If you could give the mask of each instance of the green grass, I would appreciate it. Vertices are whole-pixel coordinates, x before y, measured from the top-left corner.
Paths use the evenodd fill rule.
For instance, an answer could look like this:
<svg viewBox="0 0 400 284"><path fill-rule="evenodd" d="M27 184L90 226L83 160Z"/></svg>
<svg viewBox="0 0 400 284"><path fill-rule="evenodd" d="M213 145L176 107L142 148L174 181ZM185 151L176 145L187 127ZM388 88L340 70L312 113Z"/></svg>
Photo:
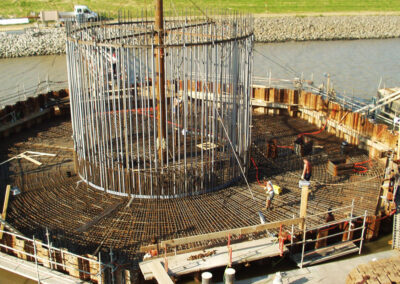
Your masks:
<svg viewBox="0 0 400 284"><path fill-rule="evenodd" d="M165 9L175 13L187 9L203 10L210 9L235 10L243 12L258 13L307 13L311 12L315 13L334 12L357 12L374 11L379 12L396 11L400 11L400 0L190 0L164 0ZM153 10L154 0L0 0L0 17L18 17L27 16L32 12L38 12L42 10L49 10L72 11L74 4L80 4L87 5L94 11L108 12L115 16L119 10L139 11L143 9Z"/></svg>
<svg viewBox="0 0 400 284"><path fill-rule="evenodd" d="M316 12L359 12L374 11L379 12L400 11L400 0L294 0L290 1L280 0L266 0L265 2L267 11L275 13Z"/></svg>

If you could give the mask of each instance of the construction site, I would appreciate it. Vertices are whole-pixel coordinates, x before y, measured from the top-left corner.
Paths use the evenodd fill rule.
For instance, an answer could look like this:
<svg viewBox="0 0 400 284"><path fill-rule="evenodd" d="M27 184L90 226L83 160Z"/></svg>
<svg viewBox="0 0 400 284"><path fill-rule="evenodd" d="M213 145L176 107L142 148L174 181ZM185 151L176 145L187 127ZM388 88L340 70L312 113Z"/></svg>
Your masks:
<svg viewBox="0 0 400 284"><path fill-rule="evenodd" d="M396 196L398 184L399 133L397 128L368 119L362 105L351 104L330 94L307 91L300 86L279 89L252 82L253 21L251 16L236 14L163 16L162 1L157 1L155 18L132 19L128 14L121 14L117 22L68 23L67 28L67 56L69 88L31 98L0 110L0 182L3 205L0 252L35 263L39 283L41 267L46 267L81 280L96 283L139 283L153 280L169 284L190 273L199 279L201 273L217 267L230 267L272 257L289 257L301 267L322 262L353 253L362 253L363 242L379 237L380 231L393 227L393 248L400 246ZM275 196L267 209L266 181L273 183ZM303 179L305 158L313 167L310 181ZM360 274L352 279L354 284L365 276ZM391 281L399 281L400 274L393 274Z"/></svg>

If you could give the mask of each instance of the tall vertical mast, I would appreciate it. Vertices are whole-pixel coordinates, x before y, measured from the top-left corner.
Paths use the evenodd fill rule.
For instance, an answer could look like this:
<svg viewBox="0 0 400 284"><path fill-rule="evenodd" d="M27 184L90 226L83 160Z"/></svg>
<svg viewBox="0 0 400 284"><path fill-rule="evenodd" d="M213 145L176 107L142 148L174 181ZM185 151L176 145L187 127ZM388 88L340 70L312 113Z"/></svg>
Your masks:
<svg viewBox="0 0 400 284"><path fill-rule="evenodd" d="M165 150L166 124L165 107L165 88L164 55L163 38L164 34L163 15L163 0L156 0L155 23L155 29L156 33L155 38L155 43L156 47L155 49L156 71L156 85L157 101L158 111L157 115L158 125L158 156L160 161L159 164L165 163L166 159Z"/></svg>

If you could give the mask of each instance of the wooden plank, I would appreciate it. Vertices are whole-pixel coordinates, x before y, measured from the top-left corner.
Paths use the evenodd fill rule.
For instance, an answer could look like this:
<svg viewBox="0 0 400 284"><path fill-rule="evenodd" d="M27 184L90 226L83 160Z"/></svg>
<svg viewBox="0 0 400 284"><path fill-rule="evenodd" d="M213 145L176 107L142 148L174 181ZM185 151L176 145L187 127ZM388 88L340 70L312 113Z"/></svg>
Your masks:
<svg viewBox="0 0 400 284"><path fill-rule="evenodd" d="M4 220L6 219L6 215L8 206L9 199L11 187L10 185L7 185L6 189L4 202L2 214L2 219ZM2 239L3 235L4 225L2 222L0 229L1 227L0 235L0 239Z"/></svg>
<svg viewBox="0 0 400 284"><path fill-rule="evenodd" d="M332 245L322 248L311 251L306 253L303 260L303 266L307 266L327 261L336 258L349 254L354 253L359 251L359 248L355 245L353 241L347 241L349 242L344 242ZM298 265L301 261L301 253L297 253L299 254L293 255L293 259Z"/></svg>
<svg viewBox="0 0 400 284"><path fill-rule="evenodd" d="M99 222L103 218L108 216L118 209L122 204L122 202L117 203L113 204L107 208L99 215L95 217L91 220L77 229L78 232L85 232L91 228L93 226Z"/></svg>
<svg viewBox="0 0 400 284"><path fill-rule="evenodd" d="M304 219L306 217L308 198L309 190L308 186L302 186L301 196L300 213L300 217ZM302 230L304 229L304 222L300 222L302 223L299 223L299 229Z"/></svg>
<svg viewBox="0 0 400 284"><path fill-rule="evenodd" d="M321 248L315 250L304 254L304 257L310 256L314 254L324 254L328 253L332 251L336 251L340 249L345 249L351 247L351 248L355 248L356 246L353 241L347 241L345 242L341 242L341 243L328 246ZM356 241L359 239L355 240Z"/></svg>
<svg viewBox="0 0 400 284"><path fill-rule="evenodd" d="M43 165L42 164L42 163L28 156L23 153L19 154L20 157L25 159L39 166Z"/></svg>
<svg viewBox="0 0 400 284"><path fill-rule="evenodd" d="M235 235L242 235L264 231L269 229L273 229L278 228L282 225L285 226L296 225L302 222L304 222L304 218L297 218L293 219L289 219L263 224L245 227L234 229L216 232L205 234L181 238L162 241L160 245L161 247L170 246L177 246L197 242L210 240L223 238L227 238L228 234ZM146 252L157 247L157 245L150 245L148 246L142 246L140 250L142 252Z"/></svg>
<svg viewBox="0 0 400 284"><path fill-rule="evenodd" d="M14 145L18 147L26 147L26 145L33 147L37 147L49 149L55 149L60 150L58 149L69 151L74 151L74 149L73 147L69 147L54 145L47 144L41 143L34 143L18 142L14 144Z"/></svg>
<svg viewBox="0 0 400 284"><path fill-rule="evenodd" d="M151 270L155 279L156 279L159 284L172 284L174 283L169 276L165 270L165 268L161 265L160 261L153 261L150 266L151 266Z"/></svg>
<svg viewBox="0 0 400 284"><path fill-rule="evenodd" d="M303 266L308 266L324 262L337 258L343 256L350 254L355 253L359 251L359 248L354 248L342 252L327 256L314 260L303 262Z"/></svg>

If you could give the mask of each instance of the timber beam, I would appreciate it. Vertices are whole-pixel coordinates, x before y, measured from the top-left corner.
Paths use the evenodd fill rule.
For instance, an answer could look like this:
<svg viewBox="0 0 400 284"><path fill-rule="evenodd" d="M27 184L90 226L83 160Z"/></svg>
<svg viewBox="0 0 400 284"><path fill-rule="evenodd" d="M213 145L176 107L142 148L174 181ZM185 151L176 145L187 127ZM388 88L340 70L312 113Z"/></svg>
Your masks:
<svg viewBox="0 0 400 284"><path fill-rule="evenodd" d="M279 228L281 225L284 226L296 225L299 224L304 223L304 218L296 218L280 221L272 222L264 224L251 226L222 231L205 234L187 237L162 241L159 245L159 247L163 247L168 246L173 247L192 243L196 242L226 238L230 235L245 235L247 234L261 232L266 230ZM139 252L148 252L149 250L157 248L157 244L154 245L142 246Z"/></svg>

